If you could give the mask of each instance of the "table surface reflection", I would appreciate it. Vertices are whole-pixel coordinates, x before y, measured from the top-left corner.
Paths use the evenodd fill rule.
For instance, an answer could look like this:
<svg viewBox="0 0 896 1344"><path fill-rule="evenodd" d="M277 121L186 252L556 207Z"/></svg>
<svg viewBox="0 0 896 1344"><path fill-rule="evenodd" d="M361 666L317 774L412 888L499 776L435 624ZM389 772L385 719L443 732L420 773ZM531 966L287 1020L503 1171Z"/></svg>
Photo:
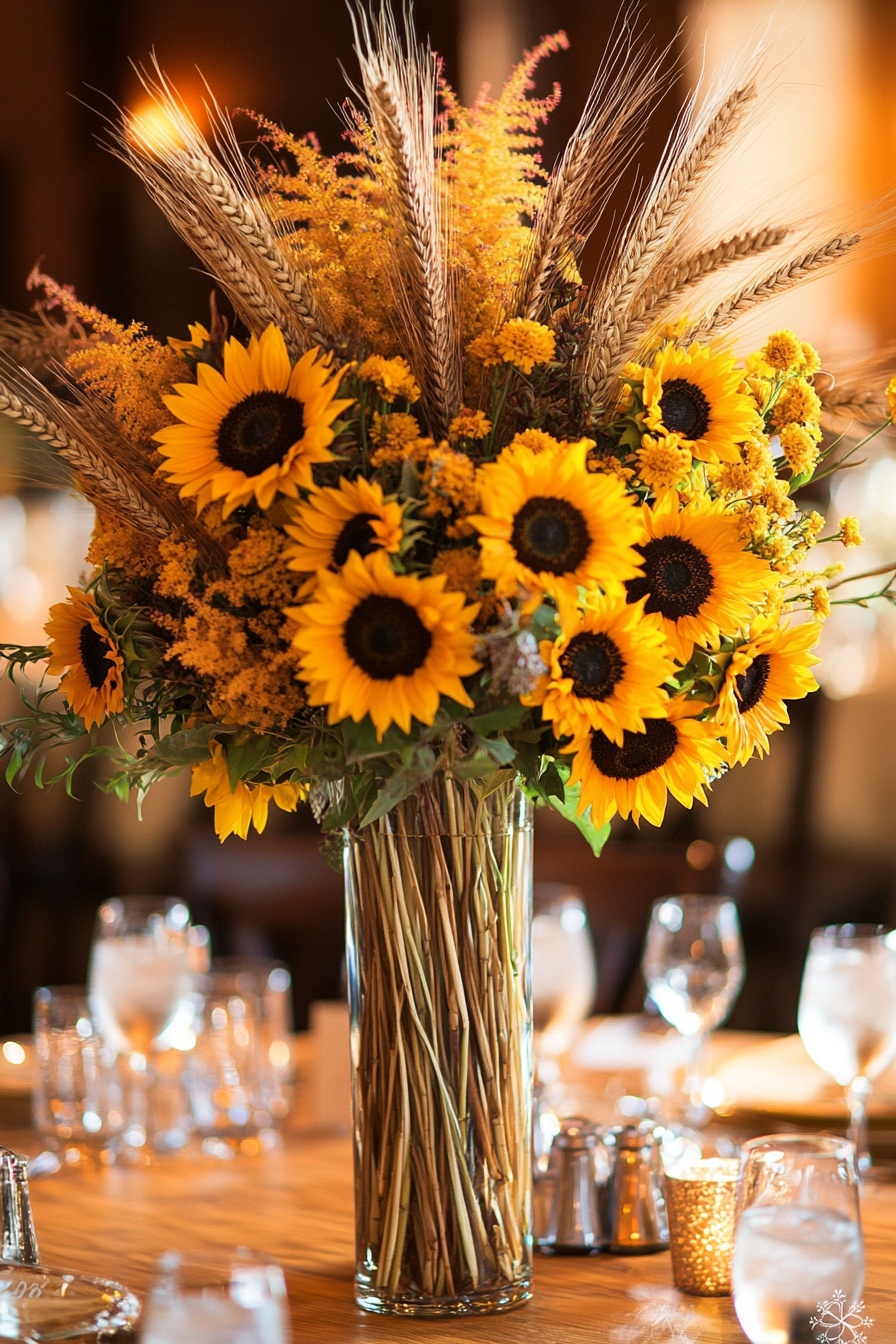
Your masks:
<svg viewBox="0 0 896 1344"><path fill-rule="evenodd" d="M351 1144L348 1134L314 1132L301 1102L280 1151L230 1160L173 1158L146 1168L73 1169L32 1181L32 1201L43 1262L122 1281L141 1294L147 1287L155 1259L167 1248L203 1246L224 1249L243 1243L278 1258L286 1272L295 1341L375 1340L481 1341L485 1344L555 1344L586 1339L593 1344L644 1344L673 1337L672 1324L690 1344L720 1344L744 1340L729 1299L688 1298L673 1289L669 1253L625 1258L606 1254L586 1257L535 1256L534 1300L505 1315L449 1321L413 1321L372 1316L359 1310L353 1302L353 1233ZM874 1322L866 1331L869 1344L896 1342L896 1184L867 1185L863 1193L863 1221L866 1245L865 1309ZM0 1141L30 1153L37 1151L37 1136L27 1131L4 1131ZM722 1051L756 1039L719 1033ZM670 1314L668 1324L651 1333L660 1306Z"/></svg>

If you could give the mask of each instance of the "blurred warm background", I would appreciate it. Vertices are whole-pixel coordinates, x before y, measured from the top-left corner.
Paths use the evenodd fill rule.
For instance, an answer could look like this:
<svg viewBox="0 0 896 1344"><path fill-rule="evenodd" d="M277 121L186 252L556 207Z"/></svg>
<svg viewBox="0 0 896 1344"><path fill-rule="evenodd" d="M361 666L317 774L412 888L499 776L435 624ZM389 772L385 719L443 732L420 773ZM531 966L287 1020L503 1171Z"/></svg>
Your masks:
<svg viewBox="0 0 896 1344"><path fill-rule="evenodd" d="M35 263L120 320L142 319L156 336L179 335L208 312L209 284L124 167L96 143L114 103L139 111L141 88L132 65L156 56L165 72L201 113L204 78L221 104L257 109L300 133L314 129L329 152L340 148L338 106L352 72L351 25L342 0L115 0L9 0L0 7L0 306L22 310L30 303L25 281ZM668 889L726 884L738 893L747 942L748 978L734 1021L754 1028L792 1029L799 971L810 927L833 920L896 920L896 612L841 607L826 633L823 693L793 705L793 730L774 738L772 755L718 782L710 810L672 808L660 837L620 832L600 865L544 825L535 851L539 878L578 882L588 899L603 977L602 1007L631 1006L638 989L629 983L650 898ZM342 938L338 878L316 861L312 820L306 816L245 847L233 838L219 851L203 808L190 802L186 779L155 790L137 814L93 787L84 773L74 801L62 790L0 790L0 1032L27 1029L35 984L83 979L94 909L111 892L177 891L211 924L218 949L264 950L289 957L297 987L299 1021L307 1000L338 993ZM669 46L679 79L650 129L636 169L652 170L679 102L700 76L766 37L770 47L764 114L745 153L732 163L730 187L716 203L720 229L746 196L768 201L768 214L822 211L834 221L865 218L868 204L891 192L896 149L896 101L892 73L896 13L890 0L811 0L783 6L773 0L645 0L641 27L657 49ZM541 69L545 88L558 79L564 98L546 133L544 156L552 163L578 116L612 25L614 7L589 0L416 0L417 24L445 59L448 78L468 100L483 83L500 83L521 51L546 33L565 28L572 46ZM71 495L37 484L26 446L0 423L0 641L42 643L46 608L78 580L91 521L89 509ZM833 362L854 360L896 339L896 228L883 228L867 256L763 314L761 334L786 323ZM896 437L883 436L819 504L834 517L859 514L868 543L856 562L868 569L896 558ZM0 714L16 713L16 693L0 686ZM750 846L725 850L730 837L746 837Z"/></svg>

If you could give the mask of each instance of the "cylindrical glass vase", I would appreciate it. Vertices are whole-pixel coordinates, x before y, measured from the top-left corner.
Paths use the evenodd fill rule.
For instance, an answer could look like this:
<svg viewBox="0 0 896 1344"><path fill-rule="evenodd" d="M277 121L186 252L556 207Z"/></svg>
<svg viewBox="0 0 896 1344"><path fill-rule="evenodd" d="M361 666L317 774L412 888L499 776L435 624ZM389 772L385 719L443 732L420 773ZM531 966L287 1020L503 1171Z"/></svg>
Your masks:
<svg viewBox="0 0 896 1344"><path fill-rule="evenodd" d="M492 789L443 775L425 784L380 819L348 835L346 848L347 958L351 1018L358 1304L371 1312L413 1316L451 1316L509 1310L531 1297L531 1006L530 965L532 831L530 803L511 781Z"/></svg>

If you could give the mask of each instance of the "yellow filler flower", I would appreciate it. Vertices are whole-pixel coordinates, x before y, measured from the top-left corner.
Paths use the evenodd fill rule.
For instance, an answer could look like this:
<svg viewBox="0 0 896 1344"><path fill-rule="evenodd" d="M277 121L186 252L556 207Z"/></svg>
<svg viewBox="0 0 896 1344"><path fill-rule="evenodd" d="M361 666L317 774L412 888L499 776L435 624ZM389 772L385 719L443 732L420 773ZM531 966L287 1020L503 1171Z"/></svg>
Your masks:
<svg viewBox="0 0 896 1344"><path fill-rule="evenodd" d="M617 477L587 472L586 457L591 441L583 440L569 445L565 454L539 453L521 446L505 449L494 463L483 465L478 474L483 513L468 520L479 530L483 576L494 580L498 596L515 596L520 588L551 594L574 603L579 585L592 591L619 594L624 583L641 571L635 545L642 535L637 503Z"/></svg>
<svg viewBox="0 0 896 1344"><path fill-rule="evenodd" d="M756 752L761 756L768 752L770 734L790 721L784 700L802 698L819 687L809 668L820 660L808 652L818 641L821 627L819 621L809 621L793 627L777 626L768 620L755 624L750 640L736 650L728 666L721 686L715 719L727 743L727 755L731 764L744 763Z"/></svg>
<svg viewBox="0 0 896 1344"><path fill-rule="evenodd" d="M409 734L412 716L425 726L433 723L442 695L472 709L472 702L460 679L477 671L480 665L473 655L475 640L470 627L479 607L466 605L464 594L446 591L446 576L421 578L393 573L387 555L380 549L363 558L353 551L339 574L321 573L314 597L304 605L286 612L300 627L292 642L301 653L300 675L307 684L309 705L326 705L330 724L349 718L359 722L369 713L380 740L393 722Z"/></svg>
<svg viewBox="0 0 896 1344"><path fill-rule="evenodd" d="M82 718L87 729L100 724L107 715L119 713L124 709L123 660L115 643L103 624L96 604L88 593L69 587L69 601L55 604L50 608L49 619L44 628L49 638L48 673L61 677L60 687L73 711Z"/></svg>
<svg viewBox="0 0 896 1344"><path fill-rule="evenodd" d="M233 337L224 346L224 374L205 363L197 365L197 382L176 384L174 394L163 398L168 408L182 423L165 427L153 435L165 460L159 468L180 488L181 497L196 497L197 512L213 501L223 500L223 517L254 498L262 509L268 509L277 494L295 497L299 489L312 486L312 465L333 459L328 449L334 438L333 422L351 401L336 399L340 375L331 373L330 358L315 349L307 351L293 367L281 331L270 325L260 338L251 337L247 347Z"/></svg>
<svg viewBox="0 0 896 1344"><path fill-rule="evenodd" d="M574 751L570 782L581 784L580 812L590 807L593 824L600 827L617 813L624 818L630 815L637 824L642 816L655 826L661 825L669 792L689 809L694 798L706 804L705 788L724 760L723 748L717 739L718 729L712 724L690 716L690 707L680 700L670 703L668 717L646 719L643 733L625 731L620 745L597 728L575 740L569 750Z"/></svg>
<svg viewBox="0 0 896 1344"><path fill-rule="evenodd" d="M755 608L761 605L778 581L768 562L744 550L737 516L726 512L723 501L710 504L700 501L682 508L675 494L669 493L652 509L645 505L641 511L648 538L637 548L643 556L643 575L626 583L629 602L645 600L644 611L660 615L672 653L684 664L690 659L695 644L711 649L718 647L721 631L730 636L750 623Z"/></svg>
<svg viewBox="0 0 896 1344"><path fill-rule="evenodd" d="M645 371L643 389L646 425L655 434L677 435L679 443L700 460L711 463L740 460L738 445L749 437L757 422L755 405L751 397L739 391L743 376L732 354L725 353L713 354L709 348L694 343L685 350L670 344L664 347Z"/></svg>

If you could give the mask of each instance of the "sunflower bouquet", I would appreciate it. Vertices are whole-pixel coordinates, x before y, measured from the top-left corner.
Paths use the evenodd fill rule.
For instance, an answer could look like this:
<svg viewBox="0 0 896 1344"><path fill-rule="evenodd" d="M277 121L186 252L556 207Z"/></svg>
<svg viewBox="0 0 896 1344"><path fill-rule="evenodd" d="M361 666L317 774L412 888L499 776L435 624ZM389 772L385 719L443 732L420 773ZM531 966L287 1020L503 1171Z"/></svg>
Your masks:
<svg viewBox="0 0 896 1344"><path fill-rule="evenodd" d="M852 408L819 397L820 357L786 329L741 360L719 338L743 313L850 252L856 235L808 242L783 223L703 244L694 240L695 203L757 96L753 72L686 114L676 142L602 275L586 286L577 269L580 251L626 157L658 73L634 57L613 82L602 72L576 133L549 179L539 166L537 129L557 100L532 94L536 64L565 41L561 33L527 55L499 95L461 106L428 50L405 45L387 11L357 29L364 104L346 107L348 151L335 157L257 117L264 165L241 156L230 122L218 113L210 144L160 73L146 81L163 117L152 138L125 116L111 142L219 281L247 335L232 333L222 315L163 345L136 323L122 326L43 275L34 323L6 322L0 409L59 451L97 511L86 582L49 613L47 648L4 648L14 676L43 667L51 683L24 681L29 713L1 730L11 780L58 742L84 742L62 773L96 752L112 761L106 785L124 797L187 767L222 836L264 826L270 804L290 810L310 792L328 829L372 822L441 770L482 786L518 774L531 794L564 809L596 843L614 814L660 823L669 793L688 807L723 769L767 750L769 735L787 721L786 701L814 689L812 649L829 606L830 573L805 566L825 522L793 497L832 461L821 416ZM861 541L853 518L828 530L848 547ZM98 732L109 719L119 728L113 742ZM34 375L15 363L26 347ZM868 419L883 399L864 396Z"/></svg>
<svg viewBox="0 0 896 1344"><path fill-rule="evenodd" d="M350 834L349 893L361 979L356 1065L358 1141L359 1302L409 1313L412 1294L509 1306L528 1297L529 1124L523 908L510 879L526 872L527 824L517 791L562 810L599 849L614 814L660 824L670 795L689 808L724 770L765 752L792 699L815 689L813 650L837 584L836 568L810 564L817 541L861 542L855 518L827 525L808 492L856 449L829 427L890 422L896 387L823 373L818 353L789 330L776 330L745 356L735 338L739 319L850 254L859 236L786 221L749 221L729 237L705 237L700 206L748 123L758 90L752 66L688 103L657 172L586 283L579 270L584 248L635 155L639 131L666 83L642 41L624 25L557 167L544 173L537 132L559 97L534 94L536 66L566 41L560 33L529 52L501 91L462 106L433 56L382 10L355 16L361 87L345 108L346 149L336 157L256 116L257 154L244 155L230 119L214 108L207 137L158 69L144 75L158 115L111 123L111 149L134 170L233 308L165 342L106 316L42 274L34 319L0 323L0 410L57 452L97 511L86 580L50 612L47 646L1 649L28 709L0 730L10 782L32 767L38 784L52 779L46 753L64 743L66 784L91 754L107 758L106 787L125 798L182 769L210 808L221 840L309 797L327 834Z"/></svg>

